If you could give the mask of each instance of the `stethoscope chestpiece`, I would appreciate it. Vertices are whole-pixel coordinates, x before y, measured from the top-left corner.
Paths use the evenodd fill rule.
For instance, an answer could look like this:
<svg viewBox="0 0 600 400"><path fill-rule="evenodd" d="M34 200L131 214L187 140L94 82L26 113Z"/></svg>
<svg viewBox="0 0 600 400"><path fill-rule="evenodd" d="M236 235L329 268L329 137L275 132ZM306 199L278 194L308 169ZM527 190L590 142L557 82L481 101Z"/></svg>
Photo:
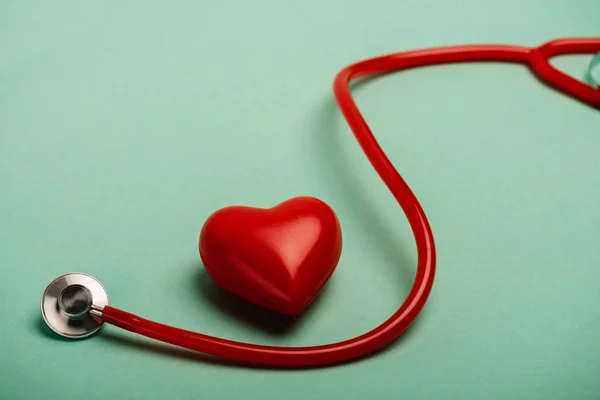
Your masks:
<svg viewBox="0 0 600 400"><path fill-rule="evenodd" d="M44 320L50 329L61 336L69 338L84 338L93 334L101 328L103 321L98 317L93 315L95 310L99 311L110 303L107 291L99 281L89 275L81 273L67 273L55 279L46 287L41 300L41 310Z"/></svg>

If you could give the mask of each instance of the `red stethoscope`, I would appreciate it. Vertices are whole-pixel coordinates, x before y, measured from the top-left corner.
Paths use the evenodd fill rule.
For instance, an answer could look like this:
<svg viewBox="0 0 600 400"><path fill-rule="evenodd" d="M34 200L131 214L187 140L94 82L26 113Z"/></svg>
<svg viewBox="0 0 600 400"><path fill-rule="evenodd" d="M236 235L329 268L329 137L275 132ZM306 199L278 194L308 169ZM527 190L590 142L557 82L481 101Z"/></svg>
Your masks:
<svg viewBox="0 0 600 400"><path fill-rule="evenodd" d="M552 41L535 48L506 45L471 45L437 48L397 53L364 60L348 66L339 72L334 81L333 89L338 105L367 157L406 214L416 241L418 263L415 281L405 301L395 313L381 325L358 337L332 344L307 347L277 347L249 344L209 336L153 322L110 306L106 290L97 280L85 274L75 273L63 275L50 283L43 294L41 307L44 319L50 328L63 336L76 338L88 336L97 331L104 322L150 338L210 355L245 363L286 367L322 366L356 359L382 348L399 336L416 318L426 303L434 282L436 255L433 234L426 216L416 197L382 150L352 98L349 85L352 80L371 75L417 67L449 63L470 62L512 62L528 65L543 81L575 99L596 108L600 108L600 90L575 79L554 68L549 62L549 57L564 54L600 53L600 38L569 38Z"/></svg>

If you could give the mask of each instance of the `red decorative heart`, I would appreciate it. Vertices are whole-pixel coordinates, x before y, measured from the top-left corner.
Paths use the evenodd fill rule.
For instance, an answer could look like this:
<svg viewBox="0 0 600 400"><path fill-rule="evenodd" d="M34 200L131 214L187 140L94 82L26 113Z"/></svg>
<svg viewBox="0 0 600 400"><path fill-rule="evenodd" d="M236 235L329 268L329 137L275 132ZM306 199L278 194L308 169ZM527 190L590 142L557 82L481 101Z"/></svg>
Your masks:
<svg viewBox="0 0 600 400"><path fill-rule="evenodd" d="M296 315L302 312L322 290L335 269L341 255L342 237L339 221L333 210L325 203L313 197L295 197L269 209L241 206L232 206L218 210L209 217L201 230L199 242L200 256L209 275L221 286L235 295L266 308L289 315Z"/></svg>

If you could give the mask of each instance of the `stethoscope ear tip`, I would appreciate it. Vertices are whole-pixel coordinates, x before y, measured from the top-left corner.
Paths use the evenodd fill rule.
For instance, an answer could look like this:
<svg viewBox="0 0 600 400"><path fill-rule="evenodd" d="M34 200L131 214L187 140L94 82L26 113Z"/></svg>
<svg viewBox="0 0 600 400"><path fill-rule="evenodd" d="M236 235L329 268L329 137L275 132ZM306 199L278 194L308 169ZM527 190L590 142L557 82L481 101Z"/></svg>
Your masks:
<svg viewBox="0 0 600 400"><path fill-rule="evenodd" d="M590 64L588 68L587 76L586 76L588 83L593 87L600 90L600 53L597 53L592 59Z"/></svg>
<svg viewBox="0 0 600 400"><path fill-rule="evenodd" d="M93 310L99 310L110 304L108 293L102 284L96 279L89 275L81 273L69 273L62 275L50 282L44 291L41 300L41 311L43 319L49 328L57 334L64 337L75 339L87 337L97 332L101 327L103 322L99 317L95 316Z"/></svg>

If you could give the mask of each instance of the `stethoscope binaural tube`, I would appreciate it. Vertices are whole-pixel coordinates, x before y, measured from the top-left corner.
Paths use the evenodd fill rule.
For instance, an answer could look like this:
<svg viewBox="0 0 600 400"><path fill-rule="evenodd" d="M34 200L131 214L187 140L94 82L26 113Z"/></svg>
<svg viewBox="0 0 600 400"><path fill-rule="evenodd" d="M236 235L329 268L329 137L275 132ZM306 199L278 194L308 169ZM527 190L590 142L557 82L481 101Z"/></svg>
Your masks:
<svg viewBox="0 0 600 400"><path fill-rule="evenodd" d="M78 287L68 293L73 299L68 297L59 302L56 287L49 303L56 307L70 309L50 312L52 320L44 314L47 323L55 330L60 329L52 325L56 320L82 314L82 307L86 307L90 318L98 324L105 322L147 337L214 356L246 363L287 367L321 366L344 362L364 356L387 345L405 331L418 315L426 303L434 282L436 259L434 239L427 217L416 197L382 150L352 98L349 85L352 80L370 75L429 65L464 62L514 62L528 65L546 82L574 98L593 107L600 107L600 91L574 79L553 68L548 62L548 58L558 54L592 53L600 52L600 38L575 38L552 41L536 48L502 45L478 45L458 46L406 52L382 56L352 64L339 72L335 79L333 89L339 107L368 159L406 214L415 238L418 256L417 271L413 286L405 301L395 313L379 326L358 337L327 345L304 347L280 347L256 345L223 339L172 327L147 320L110 306L108 300L99 293L88 301L89 293ZM66 324L76 326L86 320L92 330L96 331L96 325L86 317ZM98 289L99 282L94 280L93 288ZM71 274L79 279L84 274ZM94 304L97 299L104 304ZM44 298L41 306L44 313ZM82 284L75 279L74 284Z"/></svg>

